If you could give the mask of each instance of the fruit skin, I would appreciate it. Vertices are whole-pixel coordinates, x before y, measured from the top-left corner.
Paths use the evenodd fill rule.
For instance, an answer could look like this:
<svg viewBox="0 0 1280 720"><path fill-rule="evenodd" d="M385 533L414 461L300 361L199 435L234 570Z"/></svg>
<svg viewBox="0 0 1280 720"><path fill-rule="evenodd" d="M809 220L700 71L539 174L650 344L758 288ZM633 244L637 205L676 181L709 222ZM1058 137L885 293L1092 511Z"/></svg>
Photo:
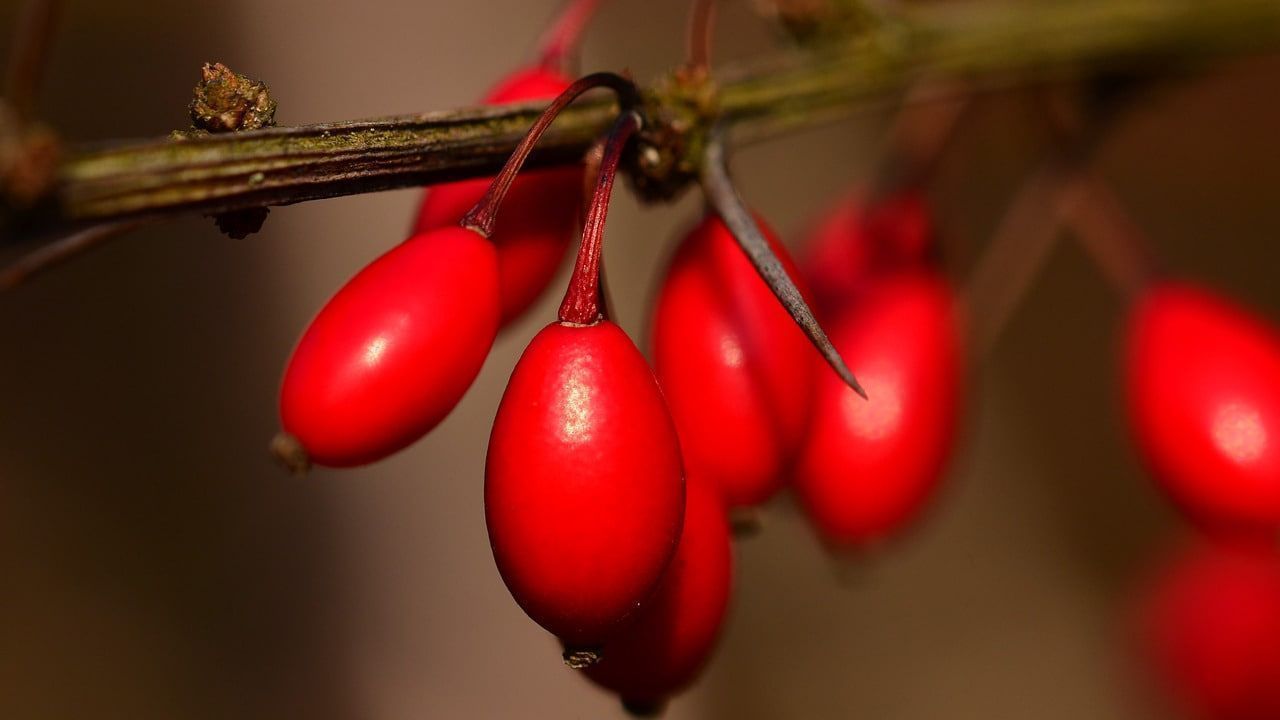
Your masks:
<svg viewBox="0 0 1280 720"><path fill-rule="evenodd" d="M830 338L868 391L869 400L861 399L831 372L818 377L811 428L797 465L794 489L824 541L835 547L860 547L879 541L916 518L940 480L954 445L961 399L963 351L953 290L943 277L932 271L917 271L886 278L830 325Z"/></svg>
<svg viewBox="0 0 1280 720"><path fill-rule="evenodd" d="M534 337L513 372L496 416L489 444L485 485L486 521L496 564L512 595L530 617L572 647L598 647L653 591L672 557L680 535L685 502L683 476L677 436L652 373L638 349L617 325L605 320L587 327L554 322Z"/></svg>
<svg viewBox="0 0 1280 720"><path fill-rule="evenodd" d="M779 489L807 425L810 389L818 354L758 274L721 219L709 214L682 242L669 265L659 290L651 330L655 369L678 429L688 474L700 476L718 488L725 502L733 507L763 503ZM793 279L799 278L788 255L764 221L756 220Z"/></svg>
<svg viewBox="0 0 1280 720"><path fill-rule="evenodd" d="M839 200L821 217L810 232L800 264L801 272L812 293L816 311L828 316L833 315L868 289L877 277L908 269L920 269L932 250L934 233L932 219L923 193L907 187L868 206L865 190L854 190Z"/></svg>
<svg viewBox="0 0 1280 720"><path fill-rule="evenodd" d="M1280 529L1280 337L1270 325L1240 307L1203 289L1179 283L1160 283L1143 293L1131 311L1126 332L1124 381L1130 427L1143 461L1157 481L1190 516L1215 530L1250 531Z"/></svg>
<svg viewBox="0 0 1280 720"><path fill-rule="evenodd" d="M503 326L515 319L533 303L554 277L575 234L581 205L583 170L581 166L522 171L513 184L501 207L498 222L491 239L497 247ZM417 232L457 223L486 193L493 178L479 178L433 186L425 194L414 226ZM503 81L486 96L484 103L491 104L553 99L571 84L571 80L556 73L536 67L519 71Z"/></svg>
<svg viewBox="0 0 1280 720"><path fill-rule="evenodd" d="M687 481L685 519L678 550L655 593L642 607L633 623L605 644L600 662L584 671L592 681L619 694L625 704L631 707L656 707L694 681L706 663L716 643L727 610L732 582L732 554L730 528L725 510L714 488L692 476Z"/></svg>
<svg viewBox="0 0 1280 720"><path fill-rule="evenodd" d="M493 245L477 233L454 226L416 235L382 255L352 278L324 306L302 336L285 370L280 397L280 413L284 430L300 441L312 462L337 468L374 462L410 444L440 423L460 400L480 370L494 340L498 324L497 263Z"/></svg>
<svg viewBox="0 0 1280 720"><path fill-rule="evenodd" d="M1280 559L1274 549L1259 545L1201 543L1185 549L1145 592L1140 603L1139 626L1140 646L1154 678L1190 717L1208 720L1273 720L1280 717Z"/></svg>

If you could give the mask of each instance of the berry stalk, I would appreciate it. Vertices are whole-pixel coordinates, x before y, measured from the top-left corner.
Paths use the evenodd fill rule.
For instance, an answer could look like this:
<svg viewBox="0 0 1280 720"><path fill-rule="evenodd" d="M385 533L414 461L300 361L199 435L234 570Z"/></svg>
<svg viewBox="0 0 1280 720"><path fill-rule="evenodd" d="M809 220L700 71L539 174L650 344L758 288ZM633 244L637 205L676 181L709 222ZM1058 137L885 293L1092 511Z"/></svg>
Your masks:
<svg viewBox="0 0 1280 720"><path fill-rule="evenodd" d="M20 121L29 122L33 116L41 80L48 64L49 51L56 33L62 8L62 0L29 0L23 5L8 57L3 94Z"/></svg>
<svg viewBox="0 0 1280 720"><path fill-rule="evenodd" d="M559 311L560 322L588 325L596 323L602 316L601 293L601 260L604 230L614 181L624 148L632 136L643 124L638 113L628 110L616 120L605 145L590 208L584 223L581 245L565 297Z"/></svg>
<svg viewBox="0 0 1280 720"><path fill-rule="evenodd" d="M570 0L543 36L539 43L539 66L550 71L562 71L569 60L569 56L578 49L584 30L600 4L600 0Z"/></svg>
<svg viewBox="0 0 1280 720"><path fill-rule="evenodd" d="M694 0L689 19L687 42L687 57L686 68L693 73L709 73L712 39L714 31L715 7L715 0Z"/></svg>
<svg viewBox="0 0 1280 720"><path fill-rule="evenodd" d="M639 92L632 81L616 73L600 72L585 76L576 81L552 101L526 133L490 186L484 197L461 219L460 225L487 237L491 236L496 223L498 209L529 155L543 134L561 112L582 94L595 88L608 88L617 94L622 113L627 113L640 104Z"/></svg>
<svg viewBox="0 0 1280 720"><path fill-rule="evenodd" d="M1082 169L1064 183L1059 204L1059 212L1073 229L1077 240L1114 287L1128 298L1136 298L1157 274L1149 245L1142 231L1126 212L1110 188L1088 169Z"/></svg>

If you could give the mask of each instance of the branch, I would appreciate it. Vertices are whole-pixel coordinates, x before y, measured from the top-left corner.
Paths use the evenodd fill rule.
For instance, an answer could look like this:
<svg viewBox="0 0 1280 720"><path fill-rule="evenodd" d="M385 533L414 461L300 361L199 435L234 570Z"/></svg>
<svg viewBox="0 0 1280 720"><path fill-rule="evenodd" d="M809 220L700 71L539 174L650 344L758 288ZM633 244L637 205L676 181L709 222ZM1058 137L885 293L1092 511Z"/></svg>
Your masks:
<svg viewBox="0 0 1280 720"><path fill-rule="evenodd" d="M645 123L665 115L694 124L679 131L704 135L715 121L735 127L740 138L751 139L849 114L870 102L900 92L921 78L961 78L988 87L1065 78L1083 73L1185 70L1208 57L1280 47L1280 4L1274 0L1087 0L1080 2L934 5L897 14L834 50L770 60L726 71L711 117L684 113L670 83L649 89ZM540 109L527 104L432 113L375 120L248 131L224 136L182 135L178 137L74 152L61 166L54 210L42 218L25 218L28 231L50 231L82 224L192 211L208 213L415 186L491 174L499 168ZM598 101L565 111L530 160L535 165L576 162L612 121L613 107ZM691 151L682 159L697 164L699 155Z"/></svg>

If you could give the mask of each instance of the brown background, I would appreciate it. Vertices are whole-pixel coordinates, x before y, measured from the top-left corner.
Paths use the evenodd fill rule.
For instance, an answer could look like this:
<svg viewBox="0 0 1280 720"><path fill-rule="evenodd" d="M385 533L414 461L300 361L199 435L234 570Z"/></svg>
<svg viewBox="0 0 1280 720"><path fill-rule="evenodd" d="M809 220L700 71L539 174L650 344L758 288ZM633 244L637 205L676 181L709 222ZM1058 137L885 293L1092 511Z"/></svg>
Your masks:
<svg viewBox="0 0 1280 720"><path fill-rule="evenodd" d="M267 461L278 376L292 343L310 316L348 275L404 236L418 192L403 191L274 209L263 233L241 242L221 237L207 219L186 218L141 231L0 299L0 717L203 718L617 717L612 700L559 665L554 644L509 599L491 562L482 518L481 479L488 425L514 360L531 334L553 316L554 297L502 337L471 394L443 426L408 451L368 469L290 480ZM1179 523L1134 465L1116 409L1113 352L1120 301L1073 245L1064 243L990 359L974 373L965 442L943 496L919 532L853 571L832 564L786 500L770 508L764 535L739 545L737 591L722 649L701 685L675 703L671 718L1145 718L1165 715L1136 684L1125 633L1131 587L1179 533ZM410 112L465 104L530 53L553 0L483 2L238 0L209 3L70 0L43 99L44 115L73 139L158 135L185 124L184 108L202 62L218 60L271 83L285 124ZM1173 269L1221 287L1280 318L1280 285L1275 284L1280 107L1273 99L1280 62L1256 60L1231 64L1157 95L1115 132L1103 155L1105 171ZM1018 97L984 101L941 166L934 194L958 275L984 240L1018 178L1034 165L1041 138ZM792 241L822 203L870 171L886 118L879 113L744 150L737 163L743 193ZM624 194L614 203L607 260L624 327L640 333L656 265L699 208L692 194L672 207L642 208ZM585 43L584 69L629 69L648 79L682 56L684 2L606 2ZM725 3L716 52L721 60L758 53L773 43L769 28L741 0ZM0 27L12 28L16 2L3 0Z"/></svg>

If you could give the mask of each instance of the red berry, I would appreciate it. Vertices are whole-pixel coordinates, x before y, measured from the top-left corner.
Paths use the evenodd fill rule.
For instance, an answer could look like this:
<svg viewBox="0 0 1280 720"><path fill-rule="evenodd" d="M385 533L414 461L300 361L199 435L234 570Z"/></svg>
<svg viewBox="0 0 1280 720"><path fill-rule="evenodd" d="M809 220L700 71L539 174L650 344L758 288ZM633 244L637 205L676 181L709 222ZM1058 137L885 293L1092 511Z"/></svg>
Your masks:
<svg viewBox="0 0 1280 720"><path fill-rule="evenodd" d="M489 91L483 101L488 104L499 104L538 100L551 100L561 93L571 84L572 80L559 73L541 66L532 66L518 70L502 80Z"/></svg>
<svg viewBox="0 0 1280 720"><path fill-rule="evenodd" d="M1273 720L1280 717L1280 559L1273 548L1257 546L1204 546L1191 548L1166 570L1143 599L1140 621L1144 651L1160 684L1192 717L1213 720Z"/></svg>
<svg viewBox="0 0 1280 720"><path fill-rule="evenodd" d="M1240 307L1201 289L1165 282L1146 291L1133 309L1128 323L1125 380L1130 425L1142 457L1159 484L1194 518L1219 528L1274 530L1280 526L1280 338L1269 324Z"/></svg>
<svg viewBox="0 0 1280 720"><path fill-rule="evenodd" d="M859 190L848 195L831 208L810 234L801 266L802 273L813 294L816 305L827 314L834 313L866 289L875 278L888 272L919 267L924 261L932 245L932 223L924 197L918 191L904 190L867 207L864 191Z"/></svg>
<svg viewBox="0 0 1280 720"><path fill-rule="evenodd" d="M659 708L668 697L694 682L713 650L727 610L732 580L732 557L730 529L723 503L712 487L692 476L687 483L684 525L678 549L654 595L644 604L633 623L605 644L600 662L586 670L589 679L617 693L629 708Z"/></svg>
<svg viewBox="0 0 1280 720"><path fill-rule="evenodd" d="M809 392L817 353L756 271L723 222L710 214L683 240L667 271L658 296L652 327L655 369L680 434L683 455L690 475L701 476L717 488L728 505L758 505L779 490L789 463L802 438L807 421ZM794 279L797 275L786 251L762 221L761 228Z"/></svg>
<svg viewBox="0 0 1280 720"><path fill-rule="evenodd" d="M654 590L677 546L684 508L684 488L678 442L660 390L642 355L617 325L604 320L589 326L554 323L534 337L514 370L496 416L489 445L485 490L486 519L496 564L512 595L528 615L571 647L598 647Z"/></svg>
<svg viewBox="0 0 1280 720"><path fill-rule="evenodd" d="M951 452L956 431L962 379L962 348L953 293L946 280L932 272L919 271L884 280L830 326L832 341L859 378L870 398L864 401L830 372L818 376L811 428L796 471L795 490L823 537L834 546L860 546L882 538L911 521L920 511L941 477Z"/></svg>
<svg viewBox="0 0 1280 720"><path fill-rule="evenodd" d="M439 423L452 410L478 374L495 337L498 319L496 258L492 244L475 232L454 226L419 234L386 253L354 276L321 310L297 345L285 373L279 401L284 430L301 443L313 463L331 466L350 466L373 462L407 446Z"/></svg>
<svg viewBox="0 0 1280 720"><path fill-rule="evenodd" d="M583 189L582 167L573 167L522 171L503 202L501 219L490 238L497 248L503 325L510 322L533 303L554 277L575 234ZM425 195L415 225L418 232L455 223L485 195L492 178L481 178L432 186ZM542 68L530 68L516 73L494 88L484 100L488 104L553 99L571 84L569 79Z"/></svg>

